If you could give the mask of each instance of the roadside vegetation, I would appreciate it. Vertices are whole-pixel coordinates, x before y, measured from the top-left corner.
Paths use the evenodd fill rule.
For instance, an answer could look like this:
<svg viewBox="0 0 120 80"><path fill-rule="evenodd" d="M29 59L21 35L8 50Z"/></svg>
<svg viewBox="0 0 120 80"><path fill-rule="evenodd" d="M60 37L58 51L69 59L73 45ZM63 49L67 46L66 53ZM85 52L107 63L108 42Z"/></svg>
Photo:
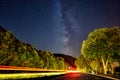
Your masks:
<svg viewBox="0 0 120 80"><path fill-rule="evenodd" d="M7 31L1 27L0 28L0 65L12 66L31 67L39 68L44 69L60 70L68 69L67 68L68 66L65 62L63 58L59 57L55 57L52 52L46 51L38 50L34 47L31 45L27 43L24 43L14 37L14 35L9 31Z"/></svg>
<svg viewBox="0 0 120 80"><path fill-rule="evenodd" d="M87 72L92 73L99 74L112 76L120 78L120 29L119 27L107 28L106 27L102 28L96 29L88 35L87 39L83 41L82 46L81 53L79 57L77 59L75 63L77 67L77 69L83 72Z"/></svg>

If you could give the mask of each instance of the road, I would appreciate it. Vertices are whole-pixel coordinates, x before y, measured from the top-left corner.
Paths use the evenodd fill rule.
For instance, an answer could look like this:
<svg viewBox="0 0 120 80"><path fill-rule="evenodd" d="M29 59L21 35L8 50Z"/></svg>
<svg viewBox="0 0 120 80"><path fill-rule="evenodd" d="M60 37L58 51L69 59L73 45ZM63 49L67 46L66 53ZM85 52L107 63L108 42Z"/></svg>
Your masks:
<svg viewBox="0 0 120 80"><path fill-rule="evenodd" d="M28 79L31 80L120 80L120 79L111 79L103 77L93 75L89 74L81 73L70 73L66 74L57 76L53 76L40 78Z"/></svg>
<svg viewBox="0 0 120 80"><path fill-rule="evenodd" d="M98 76L90 74L75 72L73 71L69 72L62 70L47 70L36 68L31 68L21 67L7 66L0 66L0 74L5 76L5 78L9 77L11 76L7 76L7 74L13 76L15 75L13 74L16 73L18 74L14 76L16 77L19 77L18 72L22 77L24 72L26 74L24 75L25 77L30 75L34 75L32 74L36 73L35 76L36 74L38 78L33 78L29 79L31 78L27 79L21 79L24 80L120 80L120 79L112 79ZM43 75L47 76L45 77L38 77L38 74ZM57 73L59 73L62 75L57 75ZM11 79L13 78L15 77L11 77ZM3 77L2 75L1 77ZM49 75L51 76L48 76Z"/></svg>

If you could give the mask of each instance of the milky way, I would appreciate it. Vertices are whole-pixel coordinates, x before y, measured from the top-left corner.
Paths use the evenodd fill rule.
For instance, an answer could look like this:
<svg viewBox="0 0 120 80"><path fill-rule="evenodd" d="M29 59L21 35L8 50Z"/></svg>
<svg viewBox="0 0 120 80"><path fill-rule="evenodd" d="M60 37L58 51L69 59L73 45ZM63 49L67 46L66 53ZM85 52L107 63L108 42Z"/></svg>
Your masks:
<svg viewBox="0 0 120 80"><path fill-rule="evenodd" d="M61 0L61 25L63 29L64 38L63 39L64 43L65 51L66 54L73 55L73 53L75 57L76 56L80 54L80 50L81 44L80 46L81 42L81 38L80 40L81 35L79 34L81 34L81 30L80 30L76 17L76 11L74 11L73 7L72 9L73 6L70 7L70 4L72 3L65 1L64 3L64 0Z"/></svg>
<svg viewBox="0 0 120 80"><path fill-rule="evenodd" d="M65 53L76 57L81 54L80 50L81 52L82 41L86 39L88 34L92 31L97 28L104 27L112 27L118 25L119 27L120 23L120 16L118 16L118 13L120 13L120 7L118 3L119 3L119 0L113 0L115 1L109 0L60 0L61 6L61 25L63 29L64 38L63 41L64 41Z"/></svg>

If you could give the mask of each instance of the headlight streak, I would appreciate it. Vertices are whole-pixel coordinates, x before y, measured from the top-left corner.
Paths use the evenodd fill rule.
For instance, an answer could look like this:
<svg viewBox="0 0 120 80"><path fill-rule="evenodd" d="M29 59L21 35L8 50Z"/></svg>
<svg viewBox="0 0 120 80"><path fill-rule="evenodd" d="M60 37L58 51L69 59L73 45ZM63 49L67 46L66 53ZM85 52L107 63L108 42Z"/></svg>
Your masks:
<svg viewBox="0 0 120 80"><path fill-rule="evenodd" d="M17 79L30 78L35 78L40 77L49 76L58 75L65 74L65 72L52 72L50 73L20 73L6 74L0 74L0 79Z"/></svg>

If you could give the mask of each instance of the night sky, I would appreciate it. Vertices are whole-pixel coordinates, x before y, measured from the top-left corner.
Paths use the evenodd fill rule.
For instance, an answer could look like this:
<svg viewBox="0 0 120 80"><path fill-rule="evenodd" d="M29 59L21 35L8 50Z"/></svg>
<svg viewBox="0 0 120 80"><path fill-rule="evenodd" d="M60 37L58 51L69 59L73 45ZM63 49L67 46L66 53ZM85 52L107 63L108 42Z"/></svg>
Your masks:
<svg viewBox="0 0 120 80"><path fill-rule="evenodd" d="M81 54L80 53L82 41L86 39L88 34L96 28L107 27L120 26L120 0L0 0L0 25L2 26L6 29L10 31L20 40L27 43L31 44L37 48L38 49L43 50L47 50L56 53L61 53L77 57Z"/></svg>

